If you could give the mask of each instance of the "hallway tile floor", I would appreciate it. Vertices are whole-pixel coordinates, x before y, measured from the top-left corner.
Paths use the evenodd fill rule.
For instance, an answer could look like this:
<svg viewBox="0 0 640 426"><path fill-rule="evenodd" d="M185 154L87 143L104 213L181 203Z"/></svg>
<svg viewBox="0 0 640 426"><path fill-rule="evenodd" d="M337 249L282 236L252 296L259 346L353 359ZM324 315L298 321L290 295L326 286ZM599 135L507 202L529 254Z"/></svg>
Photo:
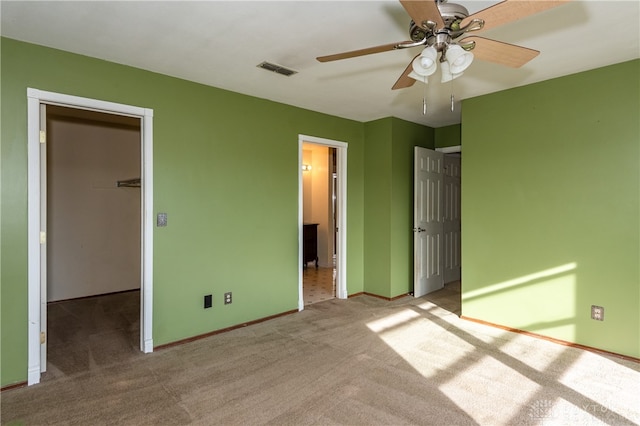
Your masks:
<svg viewBox="0 0 640 426"><path fill-rule="evenodd" d="M303 269L303 294L304 304L308 305L322 301L333 299L336 293L335 282L335 270L332 268L316 268L311 266Z"/></svg>

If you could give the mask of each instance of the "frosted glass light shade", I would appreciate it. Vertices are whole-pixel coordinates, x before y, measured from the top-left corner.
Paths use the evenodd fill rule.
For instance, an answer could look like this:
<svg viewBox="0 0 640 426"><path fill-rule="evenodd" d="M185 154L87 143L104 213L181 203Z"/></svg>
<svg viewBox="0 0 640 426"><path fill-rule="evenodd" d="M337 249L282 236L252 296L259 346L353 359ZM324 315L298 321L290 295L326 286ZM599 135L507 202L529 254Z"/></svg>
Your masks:
<svg viewBox="0 0 640 426"><path fill-rule="evenodd" d="M462 72L456 73L452 73L450 64L446 61L441 63L441 82L444 83L450 81L459 77L463 74Z"/></svg>
<svg viewBox="0 0 640 426"><path fill-rule="evenodd" d="M436 70L437 66L436 62L437 56L437 50L433 47L428 47L423 50L421 54L413 60L412 66L413 70L417 75L425 77L433 74Z"/></svg>
<svg viewBox="0 0 640 426"><path fill-rule="evenodd" d="M474 57L472 53L464 50L461 46L454 44L448 46L446 53L446 59L449 64L450 70L452 74L457 74L461 73L469 67L472 62Z"/></svg>
<svg viewBox="0 0 640 426"><path fill-rule="evenodd" d="M426 84L428 83L428 77L419 75L414 71L411 71L408 75L408 77L412 78L420 82L422 82Z"/></svg>

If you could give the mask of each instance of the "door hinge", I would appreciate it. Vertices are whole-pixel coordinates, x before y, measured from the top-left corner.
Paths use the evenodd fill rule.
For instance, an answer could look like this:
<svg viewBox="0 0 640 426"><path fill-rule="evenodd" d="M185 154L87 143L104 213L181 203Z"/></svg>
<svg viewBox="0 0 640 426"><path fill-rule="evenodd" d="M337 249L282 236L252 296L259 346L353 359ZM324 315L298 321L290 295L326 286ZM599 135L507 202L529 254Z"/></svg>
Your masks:
<svg viewBox="0 0 640 426"><path fill-rule="evenodd" d="M46 232L42 231L40 233L40 244L46 244Z"/></svg>
<svg viewBox="0 0 640 426"><path fill-rule="evenodd" d="M42 130L39 133L39 142L41 143L45 143L46 141L46 131Z"/></svg>
<svg viewBox="0 0 640 426"><path fill-rule="evenodd" d="M40 342L41 344L45 344L46 340L46 334L44 331L40 333Z"/></svg>

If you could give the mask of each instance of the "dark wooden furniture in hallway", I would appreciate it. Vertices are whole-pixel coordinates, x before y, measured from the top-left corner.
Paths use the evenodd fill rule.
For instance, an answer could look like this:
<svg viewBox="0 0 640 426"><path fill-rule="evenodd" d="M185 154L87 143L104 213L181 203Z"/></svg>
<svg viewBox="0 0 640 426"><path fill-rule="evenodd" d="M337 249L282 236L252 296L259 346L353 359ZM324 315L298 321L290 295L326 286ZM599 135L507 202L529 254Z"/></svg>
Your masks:
<svg viewBox="0 0 640 426"><path fill-rule="evenodd" d="M317 223L313 224L303 224L303 266L306 267L308 262L315 261L315 267L318 268L317 241L317 230L318 224Z"/></svg>

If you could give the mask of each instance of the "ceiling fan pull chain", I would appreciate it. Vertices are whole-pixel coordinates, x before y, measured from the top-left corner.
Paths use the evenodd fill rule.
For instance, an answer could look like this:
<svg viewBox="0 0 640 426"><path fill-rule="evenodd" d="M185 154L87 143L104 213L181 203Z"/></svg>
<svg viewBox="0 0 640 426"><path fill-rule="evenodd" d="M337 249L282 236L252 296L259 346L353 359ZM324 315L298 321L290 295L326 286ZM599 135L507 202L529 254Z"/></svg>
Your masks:
<svg viewBox="0 0 640 426"><path fill-rule="evenodd" d="M428 78L424 77L424 81L423 98L423 115L425 115L426 117L427 111L427 102L426 98L427 84L427 79Z"/></svg>
<svg viewBox="0 0 640 426"><path fill-rule="evenodd" d="M454 93L453 78L451 81L451 94L450 98L451 104L451 112L454 112Z"/></svg>

